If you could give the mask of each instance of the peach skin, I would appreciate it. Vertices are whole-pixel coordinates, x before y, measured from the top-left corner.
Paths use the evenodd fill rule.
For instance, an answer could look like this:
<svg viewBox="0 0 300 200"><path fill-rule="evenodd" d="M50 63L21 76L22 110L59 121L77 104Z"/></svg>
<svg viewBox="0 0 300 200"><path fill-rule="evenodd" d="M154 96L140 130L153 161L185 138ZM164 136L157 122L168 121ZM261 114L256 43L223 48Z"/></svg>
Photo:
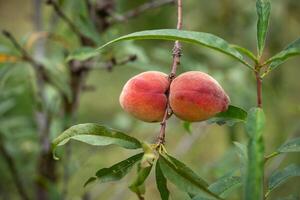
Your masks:
<svg viewBox="0 0 300 200"><path fill-rule="evenodd" d="M170 87L170 93L169 97L170 105L175 115L181 119L190 122L203 121L208 119L220 112L226 111L230 102L229 98L223 89L216 80L207 74L202 72L196 71L191 71L182 74L175 78Z"/></svg>
<svg viewBox="0 0 300 200"><path fill-rule="evenodd" d="M122 108L127 112L131 114L138 119L147 122L157 122L162 121L165 111L167 104L167 95L166 95L169 85L168 80L168 76L162 72L152 71L148 71L139 74L131 78L124 86L119 99Z"/></svg>

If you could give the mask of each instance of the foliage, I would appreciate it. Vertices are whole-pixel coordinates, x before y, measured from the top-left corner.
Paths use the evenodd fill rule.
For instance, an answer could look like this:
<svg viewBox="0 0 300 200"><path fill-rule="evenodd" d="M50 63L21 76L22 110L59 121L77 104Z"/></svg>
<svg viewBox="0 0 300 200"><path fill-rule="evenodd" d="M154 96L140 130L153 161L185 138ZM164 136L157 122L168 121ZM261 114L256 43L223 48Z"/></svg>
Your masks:
<svg viewBox="0 0 300 200"><path fill-rule="evenodd" d="M284 12L271 12L271 3L274 10L278 9L276 2L256 0L257 27L256 36L257 53L243 46L254 46L251 38L254 34L250 25L240 25L243 37L237 39L230 24L234 24L240 13L246 12L245 2L235 3L218 2L224 10L218 13L214 2L198 1L183 2L184 5L193 5L189 9L197 10L196 4L205 5L197 18L202 26L194 29L199 31L168 29L162 29L168 22L174 7L163 8L159 18L152 14L148 21L134 25L124 22L141 14L139 10L158 8L150 3L163 1L157 0L144 3L134 11L122 14L115 13L121 9L137 6L139 2L125 2L117 1L118 7L109 0L104 10L94 13L90 13L97 8L96 1L60 1L56 5L53 0L48 2L62 22L50 25L47 32L35 33L18 41L10 32L3 31L4 43L0 45L0 128L1 159L0 171L3 176L0 187L5 186L8 180L14 183L23 199L33 199L33 193L46 192L46 196L59 199L67 198L68 184L72 184L71 176L84 172L85 167L80 165L78 160L88 162L87 154L94 161L93 166L102 166L84 184L114 182L121 185L127 175L131 180L128 187L139 199L147 198L147 190L154 191L150 186L152 171L154 175L158 194L162 200L181 199L180 195L196 200L231 199L262 200L276 196L291 177L300 178L300 167L293 163L283 167L276 165L270 177L266 176L269 164L273 167L271 160L282 153L289 158L300 151L300 139L293 137L276 148L268 143L283 139L276 135L270 127L280 127L285 113L291 112L292 117L283 120L287 125L297 120L299 110L288 108L289 103L276 101L270 97L270 87L278 87L282 74L287 67L278 68L291 58L300 54L300 39L296 40L274 55L278 41L283 42L281 34L273 33L279 28L274 25L273 13L282 20L288 16L280 16ZM204 126L214 130L226 130L230 143L235 145L239 161L232 163L225 170L240 168L230 173L217 174L212 164L208 165L206 160L212 160L214 151L219 151L223 143L221 133L217 136L213 134L211 142L194 144L198 135L199 129L204 129L201 124L193 125L189 122L175 123L169 119L167 131L167 146L159 142L153 142L149 136L155 138L156 128L160 125L144 126L117 112L115 107L116 97L122 84L124 77L136 71L121 66L131 62L140 69L155 69L150 65L155 62L161 71L167 71L164 66L170 61L169 48L165 48L163 41L179 41L184 43L181 70L207 70L218 77L230 91L232 102L227 111L218 114L207 121ZM257 86L257 105L253 105L252 79L250 73L255 75ZM81 157L83 149L89 148L78 143L69 143L70 139L93 145L93 150ZM95 91L89 96L81 93L93 89L89 82L93 82L100 92ZM133 32L145 23L147 28L154 24L156 29ZM16 194L2 194L0 189L0 198L9 199L16 199ZM154 40L137 43L117 43L131 40ZM190 150L183 156L171 145L175 145L179 149ZM51 153L56 157L56 152L63 158L59 162L52 160ZM195 26L194 20L186 20L189 28ZM298 199L296 194L278 199ZM239 19L252 25L254 16L249 19ZM183 17L194 17L193 11L188 15L184 9ZM185 131L190 134L182 137L175 134ZM195 160L191 166L186 165L193 155ZM102 121L101 125L96 123L82 123L86 121ZM96 69L105 69L100 73L90 73ZM114 164L104 168L110 160L114 159ZM237 132L247 132L241 137L237 137ZM64 145L67 147L57 152L57 147ZM109 145L118 146L117 153ZM221 67L205 67L206 62L211 66L216 65ZM170 155L174 153L179 154L178 159ZM93 191L89 186L83 193ZM230 8L240 12L229 13ZM239 68L240 63L249 70ZM273 150L270 154L264 155L269 149ZM281 4L292 6L288 1ZM287 95L281 87L282 96ZM129 31L133 33L117 36ZM265 104L260 103L263 95ZM272 38L279 38L276 44ZM29 177L35 171L35 178ZM121 131L108 127L118 127ZM83 185L83 180L75 180ZM300 7L296 1L294 7ZM262 79L265 85L262 91ZM215 124L224 126L217 128ZM75 192L80 192L77 186ZM36 191L28 190L34 187ZM266 178L267 185L263 185ZM222 54L213 54L214 51ZM136 173L132 172L136 167Z"/></svg>

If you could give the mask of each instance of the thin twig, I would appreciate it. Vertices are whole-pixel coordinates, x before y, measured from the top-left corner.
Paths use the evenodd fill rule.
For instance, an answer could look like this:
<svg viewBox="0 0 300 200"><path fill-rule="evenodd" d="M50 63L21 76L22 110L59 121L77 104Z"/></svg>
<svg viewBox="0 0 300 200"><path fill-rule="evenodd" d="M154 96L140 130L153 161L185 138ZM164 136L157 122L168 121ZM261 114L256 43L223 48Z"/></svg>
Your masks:
<svg viewBox="0 0 300 200"><path fill-rule="evenodd" d="M64 13L60 8L58 4L54 1L56 0L47 0L47 2L45 2L49 5L52 5L53 8L59 17L61 17L68 25L73 32L80 37L82 35L78 28L75 25Z"/></svg>
<svg viewBox="0 0 300 200"><path fill-rule="evenodd" d="M27 61L36 66L38 65L34 60L27 52L17 41L13 35L8 31L4 30L2 30L2 34L8 39L10 40L10 41L18 51L22 54L22 58L26 61Z"/></svg>
<svg viewBox="0 0 300 200"><path fill-rule="evenodd" d="M30 199L26 191L22 182L16 166L16 164L13 159L13 158L10 154L6 149L2 140L1 134L0 136L0 152L2 155L4 159L8 166L8 168L11 173L11 175L16 187L21 199L24 200L28 200Z"/></svg>
<svg viewBox="0 0 300 200"><path fill-rule="evenodd" d="M146 11L150 10L155 9L168 4L174 3L177 1L175 0L155 0L157 1L153 1L147 2L138 7L135 8L131 10L126 12L125 14L121 15L117 15L112 18L110 22L111 24L115 23L119 23L122 22L127 21L131 18L133 18L145 12Z"/></svg>
<svg viewBox="0 0 300 200"><path fill-rule="evenodd" d="M56 0L47 0L46 2L47 4L52 6L54 10L57 14L69 27L78 37L84 45L87 45L92 46L96 44L92 41L92 40L88 38L84 35L82 34L80 30L67 16L55 1Z"/></svg>
<svg viewBox="0 0 300 200"><path fill-rule="evenodd" d="M255 71L256 80L257 84L257 107L262 108L262 79L260 75L260 72L259 71Z"/></svg>
<svg viewBox="0 0 300 200"><path fill-rule="evenodd" d="M175 42L172 54L173 54L173 61L171 69L171 71L168 78L169 82L169 84L167 92L167 96L169 96L169 91L171 83L174 79L176 75L176 72L177 68L180 64L180 58L182 54L182 51L180 42L177 40ZM172 110L169 103L169 101L168 99L165 113L163 119L161 123L161 127L160 132L158 138L158 144L164 144L165 142L165 134L166 126L168 118L172 115ZM182 29L182 0L178 0L177 5L178 9L177 14L178 15L177 22L177 29L180 30Z"/></svg>

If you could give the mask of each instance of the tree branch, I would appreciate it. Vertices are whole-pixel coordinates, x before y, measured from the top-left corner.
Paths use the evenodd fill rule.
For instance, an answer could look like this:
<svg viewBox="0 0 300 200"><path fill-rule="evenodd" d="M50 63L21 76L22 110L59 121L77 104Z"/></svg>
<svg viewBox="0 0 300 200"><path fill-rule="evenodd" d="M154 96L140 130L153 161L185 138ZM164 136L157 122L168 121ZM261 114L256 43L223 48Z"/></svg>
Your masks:
<svg viewBox="0 0 300 200"><path fill-rule="evenodd" d="M157 1L152 1L142 4L142 5L127 12L122 15L116 15L112 18L110 22L111 24L115 23L119 23L122 22L127 21L131 18L133 18L145 12L146 11L158 8L159 7L169 4L174 3L177 1L175 0L155 0Z"/></svg>
<svg viewBox="0 0 300 200"><path fill-rule="evenodd" d="M94 42L81 33L81 32L78 28L67 16L62 10L59 6L55 1L56 0L47 0L46 2L47 4L52 6L54 10L57 14L69 27L78 37L84 45L94 46L95 44Z"/></svg>
<svg viewBox="0 0 300 200"><path fill-rule="evenodd" d="M180 58L182 54L182 51L180 42L177 40L175 42L172 54L173 54L173 61L171 69L171 71L168 78L169 82L168 90L167 93L168 98L169 96L169 91L171 83L174 79L176 75L176 72L177 68L180 64ZM172 110L169 103L169 99L167 102L167 105L163 119L161 123L161 127L160 132L158 138L158 144L164 144L165 142L165 134L166 126L168 118L172 115ZM177 29L180 30L182 29L182 0L178 0L177 5L177 16L178 14L177 23Z"/></svg>

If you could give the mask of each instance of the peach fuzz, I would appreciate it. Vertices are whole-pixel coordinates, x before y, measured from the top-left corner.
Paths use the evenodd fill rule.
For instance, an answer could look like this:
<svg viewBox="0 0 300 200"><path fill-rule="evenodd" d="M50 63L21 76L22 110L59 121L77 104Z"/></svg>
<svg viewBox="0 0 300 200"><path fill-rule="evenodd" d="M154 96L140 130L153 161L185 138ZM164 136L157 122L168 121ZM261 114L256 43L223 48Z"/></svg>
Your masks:
<svg viewBox="0 0 300 200"><path fill-rule="evenodd" d="M216 80L207 74L202 72L196 71L191 71L182 74L175 78L171 84L170 89L170 93L169 97L170 105L175 115L181 119L186 121L193 122L207 120L215 115L220 112L226 111L230 102L229 98L223 89Z"/></svg>
<svg viewBox="0 0 300 200"><path fill-rule="evenodd" d="M147 71L139 74L131 78L124 86L119 99L122 108L127 112L131 114L138 119L147 122L157 122L162 121L165 111L167 103L167 97L166 93L169 86L168 77L165 73L154 71Z"/></svg>

